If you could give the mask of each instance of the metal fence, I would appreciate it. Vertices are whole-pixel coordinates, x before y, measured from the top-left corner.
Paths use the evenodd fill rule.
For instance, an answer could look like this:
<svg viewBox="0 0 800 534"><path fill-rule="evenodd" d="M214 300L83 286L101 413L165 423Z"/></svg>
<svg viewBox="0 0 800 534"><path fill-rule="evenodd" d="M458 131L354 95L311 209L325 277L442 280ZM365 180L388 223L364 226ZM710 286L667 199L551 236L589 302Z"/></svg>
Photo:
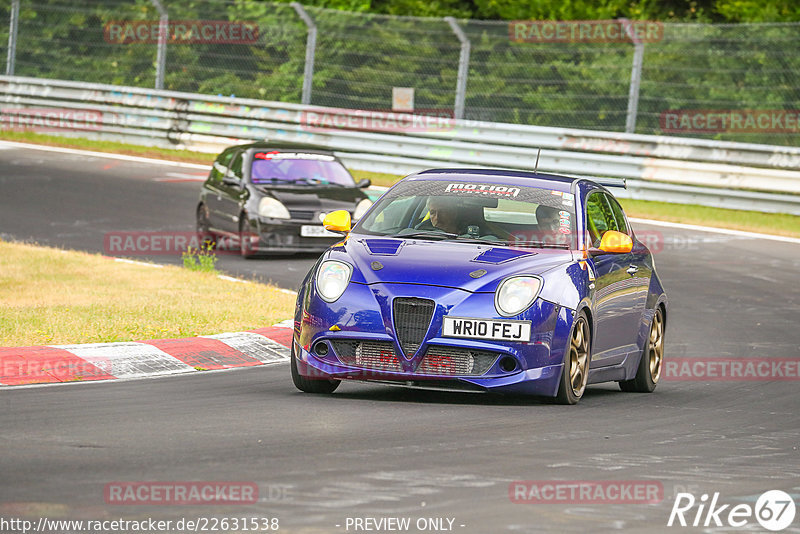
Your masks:
<svg viewBox="0 0 800 534"><path fill-rule="evenodd" d="M235 0L197 0L190 2L163 0L8 0L0 5L0 17L10 22L0 25L0 55L7 60L5 74L102 83L368 110L393 109L393 88L413 88L416 113L449 114L457 118L506 123L696 137L779 145L796 145L800 128L800 24L753 24L741 25L663 24L651 39L548 39L542 26L522 23L522 37L513 22L404 17L347 12L293 4ZM249 24L257 29L255 35L190 36L192 24L205 21ZM745 122L708 126L712 118L733 120L734 114ZM159 22L169 30L162 39L154 38ZM537 41L524 29L540 28L543 38ZM187 35L174 29L181 24L190 29ZM680 120L669 126L669 111Z"/></svg>

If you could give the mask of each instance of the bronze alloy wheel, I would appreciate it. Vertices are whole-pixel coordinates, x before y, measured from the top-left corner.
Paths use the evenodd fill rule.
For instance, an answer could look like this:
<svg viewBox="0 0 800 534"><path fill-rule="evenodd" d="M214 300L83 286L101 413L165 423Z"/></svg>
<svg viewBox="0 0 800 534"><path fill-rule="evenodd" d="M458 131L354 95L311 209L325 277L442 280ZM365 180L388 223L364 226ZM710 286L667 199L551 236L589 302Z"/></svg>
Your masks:
<svg viewBox="0 0 800 534"><path fill-rule="evenodd" d="M649 329L649 333L643 348L636 372L633 378L619 382L620 387L623 391L648 393L654 390L662 372L665 342L664 338L665 322L663 309L659 306L654 310Z"/></svg>
<svg viewBox="0 0 800 534"><path fill-rule="evenodd" d="M581 315L576 321L571 338L570 344L569 361L569 379L573 394L577 398L581 397L586 386L588 374L589 345L588 326L585 317Z"/></svg>
<svg viewBox="0 0 800 534"><path fill-rule="evenodd" d="M663 359L664 349L664 326L662 314L659 308L655 314L651 324L649 339L649 363L651 379L653 383L657 383L660 377Z"/></svg>

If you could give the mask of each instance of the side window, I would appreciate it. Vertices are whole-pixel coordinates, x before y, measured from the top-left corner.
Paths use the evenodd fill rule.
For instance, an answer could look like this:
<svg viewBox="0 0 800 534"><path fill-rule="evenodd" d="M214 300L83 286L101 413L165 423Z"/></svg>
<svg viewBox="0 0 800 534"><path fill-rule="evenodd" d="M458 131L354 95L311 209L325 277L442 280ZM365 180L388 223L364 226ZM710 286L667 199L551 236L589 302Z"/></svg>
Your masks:
<svg viewBox="0 0 800 534"><path fill-rule="evenodd" d="M243 178L242 166L243 162L243 152L238 152L233 160L233 162L230 166L230 175L240 180L244 179Z"/></svg>
<svg viewBox="0 0 800 534"><path fill-rule="evenodd" d="M229 150L219 155L213 165L209 175L209 179L216 183L221 183L223 177L226 173L234 152L235 151Z"/></svg>
<svg viewBox="0 0 800 534"><path fill-rule="evenodd" d="M594 192L588 197L586 205L587 213L587 226L592 243L592 246L596 247L600 244L603 234L609 230L618 230L619 228L616 218L605 194L601 192Z"/></svg>
<svg viewBox="0 0 800 534"><path fill-rule="evenodd" d="M618 230L623 233L630 235L626 218L622 209L619 203L613 197L609 197L606 195L608 202L610 205L615 219L617 224Z"/></svg>

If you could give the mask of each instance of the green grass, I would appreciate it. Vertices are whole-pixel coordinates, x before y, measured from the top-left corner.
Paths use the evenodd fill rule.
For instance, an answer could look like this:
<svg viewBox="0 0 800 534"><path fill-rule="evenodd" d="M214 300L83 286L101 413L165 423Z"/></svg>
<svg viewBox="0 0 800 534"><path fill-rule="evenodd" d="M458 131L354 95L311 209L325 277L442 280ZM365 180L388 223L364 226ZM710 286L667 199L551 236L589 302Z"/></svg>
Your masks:
<svg viewBox="0 0 800 534"><path fill-rule="evenodd" d="M701 206L637 200L620 199L626 211L630 216L676 222L742 230L783 236L800 237L800 216L784 214L771 214L755 211L734 210ZM0 139L16 141L149 157L210 165L213 160L213 155L194 152L156 148L113 142L88 140L27 132L0 131ZM369 178L376 186L390 186L402 177L396 175L356 170L351 171L356 179Z"/></svg>
<svg viewBox="0 0 800 534"><path fill-rule="evenodd" d="M117 262L100 255L18 243L0 241L0 347L145 340L163 338L177 338L224 332L249 330L269 326L293 316L295 297L274 287L254 282L239 283L221 279L213 272L192 271L176 266L155 266Z"/></svg>
<svg viewBox="0 0 800 534"><path fill-rule="evenodd" d="M182 259L184 268L195 271L206 272L217 272L216 267L216 263L218 259L214 250L214 244L207 243L198 248L194 248L190 247L182 253Z"/></svg>

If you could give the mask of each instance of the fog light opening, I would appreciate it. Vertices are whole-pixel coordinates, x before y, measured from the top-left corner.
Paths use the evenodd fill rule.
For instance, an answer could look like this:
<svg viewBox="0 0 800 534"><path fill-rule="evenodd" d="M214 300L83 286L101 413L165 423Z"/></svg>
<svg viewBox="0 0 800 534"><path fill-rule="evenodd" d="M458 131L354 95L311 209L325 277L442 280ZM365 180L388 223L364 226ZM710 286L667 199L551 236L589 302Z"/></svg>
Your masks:
<svg viewBox="0 0 800 534"><path fill-rule="evenodd" d="M313 349L315 354L321 357L325 357L329 353L329 349L328 345L324 342L320 341L314 345L314 349Z"/></svg>
<svg viewBox="0 0 800 534"><path fill-rule="evenodd" d="M503 357L500 361L500 368L505 372L511 372L517 369L517 363L515 359L507 356L508 357Z"/></svg>

